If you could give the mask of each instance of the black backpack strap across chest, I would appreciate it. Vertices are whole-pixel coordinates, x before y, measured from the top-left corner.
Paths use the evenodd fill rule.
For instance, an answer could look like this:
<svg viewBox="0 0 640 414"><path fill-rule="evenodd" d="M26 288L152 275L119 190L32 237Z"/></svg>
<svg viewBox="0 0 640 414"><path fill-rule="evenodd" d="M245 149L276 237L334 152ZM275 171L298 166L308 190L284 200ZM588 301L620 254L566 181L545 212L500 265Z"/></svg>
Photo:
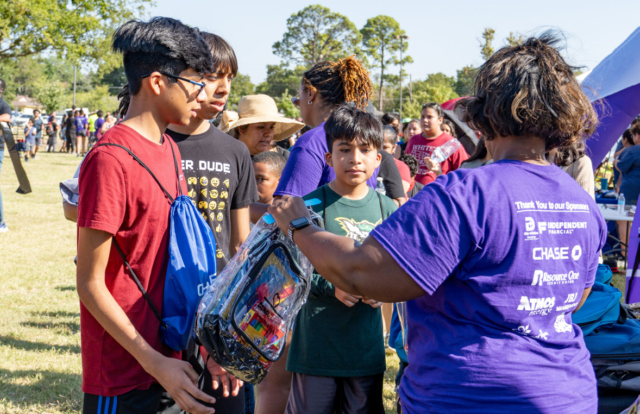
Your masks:
<svg viewBox="0 0 640 414"><path fill-rule="evenodd" d="M115 236L112 239L115 247L122 259L126 268L128 269L130 276L149 305L152 311L164 329L167 329L167 325L163 322L161 314L153 303L145 288L142 285L134 270L132 268L119 244L117 242ZM112 146L120 148L126 151L130 155L150 174L160 187L172 204L175 200L164 187L159 180L147 165L129 149L126 147L118 144L108 143L104 143L94 147L94 149L103 146ZM169 142L172 152L177 180L179 195L182 195L178 166L173 144Z"/></svg>

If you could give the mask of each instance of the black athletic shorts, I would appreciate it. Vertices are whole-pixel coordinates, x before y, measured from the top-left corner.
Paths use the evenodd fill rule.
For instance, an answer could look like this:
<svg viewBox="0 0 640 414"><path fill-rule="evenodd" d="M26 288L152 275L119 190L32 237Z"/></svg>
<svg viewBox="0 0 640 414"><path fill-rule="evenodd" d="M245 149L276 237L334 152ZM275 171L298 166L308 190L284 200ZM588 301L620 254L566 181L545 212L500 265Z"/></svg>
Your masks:
<svg viewBox="0 0 640 414"><path fill-rule="evenodd" d="M107 397L84 393L83 414L156 414L160 404L160 399L164 390L159 384L153 384L148 390L133 390L115 397Z"/></svg>

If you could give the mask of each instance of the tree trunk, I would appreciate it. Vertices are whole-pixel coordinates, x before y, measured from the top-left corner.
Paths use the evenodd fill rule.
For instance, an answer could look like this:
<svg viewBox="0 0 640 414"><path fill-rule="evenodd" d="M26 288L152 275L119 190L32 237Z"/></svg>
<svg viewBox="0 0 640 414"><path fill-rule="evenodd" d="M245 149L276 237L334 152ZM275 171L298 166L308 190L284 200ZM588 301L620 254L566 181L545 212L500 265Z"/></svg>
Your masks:
<svg viewBox="0 0 640 414"><path fill-rule="evenodd" d="M379 110L384 113L383 102L383 85L384 65L384 47L382 47L381 54L381 74L380 78L379 95Z"/></svg>

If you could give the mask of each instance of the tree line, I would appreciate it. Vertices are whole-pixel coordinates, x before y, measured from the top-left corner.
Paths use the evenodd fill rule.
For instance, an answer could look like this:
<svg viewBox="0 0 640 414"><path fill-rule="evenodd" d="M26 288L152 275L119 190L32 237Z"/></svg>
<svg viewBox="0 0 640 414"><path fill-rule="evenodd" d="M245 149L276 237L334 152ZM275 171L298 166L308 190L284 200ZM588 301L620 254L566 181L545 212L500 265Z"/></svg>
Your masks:
<svg viewBox="0 0 640 414"><path fill-rule="evenodd" d="M19 94L37 98L49 111L71 106L73 99L74 66L76 79L76 106L112 110L117 108L117 94L126 81L120 58L109 50L111 34L124 21L144 15L152 0L77 0L73 3L31 0L26 7L20 2L2 2L0 8L0 75L8 84L4 99L10 102ZM361 59L371 72L375 88L372 101L378 109L387 112L400 112L400 89L402 89L402 117L418 117L423 102L441 102L470 93L477 68L470 64L458 70L455 77L437 73L409 79L407 68L414 60L406 54L411 38L393 17L382 15L369 18L360 30L345 16L320 5L311 5L291 15L287 20L286 30L281 39L272 44L272 52L281 59L278 65L267 65L266 81L255 85L247 75L239 74L233 82L229 104L233 108L243 95L261 93L273 96L285 116L298 117L299 113L289 100L297 93L302 73L314 64L324 60L335 60L353 55ZM480 53L485 60L493 54L494 29L487 28L482 34ZM522 36L511 33L505 44L516 44L522 41ZM399 67L403 67L401 83Z"/></svg>

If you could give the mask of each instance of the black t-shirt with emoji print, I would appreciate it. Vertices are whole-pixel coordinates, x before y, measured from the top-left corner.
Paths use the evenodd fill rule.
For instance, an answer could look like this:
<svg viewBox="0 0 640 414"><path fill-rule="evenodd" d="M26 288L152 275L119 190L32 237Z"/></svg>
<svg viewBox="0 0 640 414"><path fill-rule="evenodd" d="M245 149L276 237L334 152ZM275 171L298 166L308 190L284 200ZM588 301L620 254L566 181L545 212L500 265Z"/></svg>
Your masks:
<svg viewBox="0 0 640 414"><path fill-rule="evenodd" d="M215 237L217 252L217 269L218 275L229 261L229 248L231 228L230 221L230 211L246 207L259 199L250 154L245 145L211 125L207 132L197 135L185 135L167 129L166 133L176 142L182 158L182 169L188 185L188 194L213 231Z"/></svg>

